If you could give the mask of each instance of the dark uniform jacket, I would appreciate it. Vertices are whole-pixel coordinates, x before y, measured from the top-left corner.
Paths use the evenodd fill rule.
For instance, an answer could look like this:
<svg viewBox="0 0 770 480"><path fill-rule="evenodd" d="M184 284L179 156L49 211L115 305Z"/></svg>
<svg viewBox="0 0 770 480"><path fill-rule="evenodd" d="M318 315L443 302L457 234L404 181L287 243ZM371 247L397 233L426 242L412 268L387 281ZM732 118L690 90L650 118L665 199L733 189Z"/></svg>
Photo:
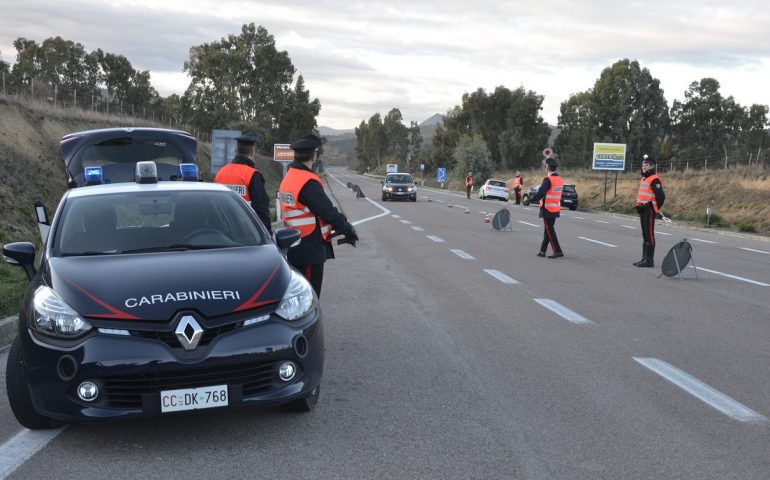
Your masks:
<svg viewBox="0 0 770 480"><path fill-rule="evenodd" d="M247 187L249 193L251 205L253 209L262 221L268 231L272 234L270 213L269 210L269 201L266 191L264 178L260 172L256 170L253 174ZM255 164L251 158L237 154L231 163L235 164L246 165L255 169Z"/></svg>
<svg viewBox="0 0 770 480"><path fill-rule="evenodd" d="M335 232L347 232L353 228L346 218L332 203L320 183L315 180L309 180L300 191L298 199L304 205L315 215L332 226ZM332 243L323 241L320 228L316 228L310 235L302 239L299 245L288 250L288 260L291 265L308 265L324 263L326 259L334 258ZM294 161L289 165L288 169L295 168L310 171L302 162Z"/></svg>
<svg viewBox="0 0 770 480"><path fill-rule="evenodd" d="M546 193L550 190L551 184L549 176L559 176L558 172L554 172L544 178L538 190L530 199L530 203L539 202L540 199L545 197ZM557 218L561 216L559 212L554 213L547 210L541 205L539 212L539 218Z"/></svg>

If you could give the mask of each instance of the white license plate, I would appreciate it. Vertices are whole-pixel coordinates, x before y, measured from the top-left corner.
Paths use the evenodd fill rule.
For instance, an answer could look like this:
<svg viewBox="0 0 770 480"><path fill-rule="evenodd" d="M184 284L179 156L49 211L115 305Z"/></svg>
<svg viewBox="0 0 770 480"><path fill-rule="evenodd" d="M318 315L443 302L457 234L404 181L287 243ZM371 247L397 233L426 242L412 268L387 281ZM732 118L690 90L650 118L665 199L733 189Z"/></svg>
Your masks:
<svg viewBox="0 0 770 480"><path fill-rule="evenodd" d="M568 199L564 199L564 201L563 199L564 203L572 203L572 200Z"/></svg>
<svg viewBox="0 0 770 480"><path fill-rule="evenodd" d="M219 385L195 388L160 391L161 413L218 407L228 405L228 389L227 385Z"/></svg>

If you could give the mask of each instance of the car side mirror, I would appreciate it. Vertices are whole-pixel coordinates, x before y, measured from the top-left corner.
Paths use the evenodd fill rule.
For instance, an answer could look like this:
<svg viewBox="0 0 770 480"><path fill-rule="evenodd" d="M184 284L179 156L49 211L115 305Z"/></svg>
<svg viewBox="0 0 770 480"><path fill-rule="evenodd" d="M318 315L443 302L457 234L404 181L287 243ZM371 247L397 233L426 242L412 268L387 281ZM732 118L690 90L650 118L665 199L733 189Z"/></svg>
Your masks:
<svg viewBox="0 0 770 480"><path fill-rule="evenodd" d="M301 242L301 235L299 229L289 228L282 228L276 230L274 235L276 243L285 258L289 249L297 245Z"/></svg>
<svg viewBox="0 0 770 480"><path fill-rule="evenodd" d="M382 185L384 185L384 181L381 180L380 183Z"/></svg>
<svg viewBox="0 0 770 480"><path fill-rule="evenodd" d="M14 242L3 246L3 259L10 264L22 267L30 280L35 276L36 272L34 268L35 252L34 244L27 242Z"/></svg>

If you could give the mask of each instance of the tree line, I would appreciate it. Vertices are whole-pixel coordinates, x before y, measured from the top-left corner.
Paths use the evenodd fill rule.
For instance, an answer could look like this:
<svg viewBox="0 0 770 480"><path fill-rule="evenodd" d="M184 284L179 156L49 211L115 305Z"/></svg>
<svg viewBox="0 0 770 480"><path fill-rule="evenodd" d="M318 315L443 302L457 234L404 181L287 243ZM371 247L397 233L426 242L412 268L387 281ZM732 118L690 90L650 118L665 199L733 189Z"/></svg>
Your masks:
<svg viewBox="0 0 770 480"><path fill-rule="evenodd" d="M591 168L594 143L626 143L626 164L631 170L638 167L644 154L652 156L665 168L673 169L726 167L736 165L767 165L769 157L768 106L755 104L744 108L731 96L723 97L717 79L705 78L691 83L682 101L676 100L669 108L659 81L637 62L623 59L604 69L592 88L573 95L561 104L558 125L559 133L551 146L551 128L540 116L544 97L520 87L513 91L500 85L491 94L482 89L462 95L461 103L448 111L429 145L419 149L414 161L409 162L403 152L390 147L399 137L390 135L398 129L386 129L378 113L356 129L359 170L374 169L386 163L396 163L408 171L416 172L420 164L433 173L437 167L447 168L455 178L462 179L466 171L473 171L476 181L482 181L498 170L514 171L540 167L545 147L551 147L562 166L570 168ZM400 112L393 108L386 118L400 119Z"/></svg>
<svg viewBox="0 0 770 480"><path fill-rule="evenodd" d="M284 143L308 133L317 133L317 118L321 105L319 99L311 99L301 74L294 80L296 71L287 52L277 50L274 37L263 27L252 23L243 25L239 34L191 47L183 68L190 78L190 83L182 97L175 94L162 98L151 84L150 71L137 71L126 57L99 49L89 52L80 44L59 37L49 38L40 43L24 38L15 40L16 62L12 65L0 60L3 93L47 100L59 105L108 113L119 113L159 120L164 117L174 126L194 131L209 132L213 129L255 130L261 134L260 150L271 155L273 143Z"/></svg>

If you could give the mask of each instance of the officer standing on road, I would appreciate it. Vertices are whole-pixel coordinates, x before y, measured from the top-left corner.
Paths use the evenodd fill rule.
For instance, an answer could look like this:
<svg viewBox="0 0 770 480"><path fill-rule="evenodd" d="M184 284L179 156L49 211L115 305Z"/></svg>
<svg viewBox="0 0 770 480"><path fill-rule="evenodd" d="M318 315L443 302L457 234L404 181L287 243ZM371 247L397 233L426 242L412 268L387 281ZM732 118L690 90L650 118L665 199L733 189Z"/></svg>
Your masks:
<svg viewBox="0 0 770 480"><path fill-rule="evenodd" d="M232 162L219 169L215 177L215 182L226 185L250 203L253 209L272 236L269 200L265 187L265 180L263 176L255 167L254 159L255 153L255 148L258 138L256 132L246 132L236 138L236 154Z"/></svg>
<svg viewBox="0 0 770 480"><path fill-rule="evenodd" d="M472 187L474 182L473 181L472 172L468 172L465 179L466 193L468 199L470 199L470 195Z"/></svg>
<svg viewBox="0 0 770 480"><path fill-rule="evenodd" d="M540 201L540 206L539 217L543 219L544 225L544 237L537 257L545 257L549 243L552 248L552 254L547 258L556 258L563 257L564 255L559 244L555 230L555 221L560 215L560 207L563 184L563 180L556 170L558 165L555 159L548 157L545 161L547 175L543 180L538 191L531 197L531 202Z"/></svg>
<svg viewBox="0 0 770 480"><path fill-rule="evenodd" d="M656 172L656 164L654 160L650 158L645 154L643 158L641 173L642 176L635 204L635 208L639 214L643 239L643 255L641 260L632 265L639 267L654 267L655 238L654 233L654 223L655 219L659 214L665 200L665 194L662 187L662 182Z"/></svg>
<svg viewBox="0 0 770 480"><path fill-rule="evenodd" d="M518 205L521 203L521 191L524 180L522 175L520 171L516 171L516 175L514 181L513 187L515 195L515 204Z"/></svg>
<svg viewBox="0 0 770 480"><path fill-rule="evenodd" d="M306 277L319 297L322 285L324 264L327 259L335 258L331 240L332 227L335 232L344 234L344 243L349 243L355 247L358 237L354 228L339 210L335 208L325 192L325 188L320 177L312 171L312 166L317 157L317 150L322 141L312 134L293 141L290 146L294 153L294 161L288 166L288 170L280 185L278 194L282 218L285 226L298 229L301 235L301 242L296 246L289 249L287 256L288 262Z"/></svg>

